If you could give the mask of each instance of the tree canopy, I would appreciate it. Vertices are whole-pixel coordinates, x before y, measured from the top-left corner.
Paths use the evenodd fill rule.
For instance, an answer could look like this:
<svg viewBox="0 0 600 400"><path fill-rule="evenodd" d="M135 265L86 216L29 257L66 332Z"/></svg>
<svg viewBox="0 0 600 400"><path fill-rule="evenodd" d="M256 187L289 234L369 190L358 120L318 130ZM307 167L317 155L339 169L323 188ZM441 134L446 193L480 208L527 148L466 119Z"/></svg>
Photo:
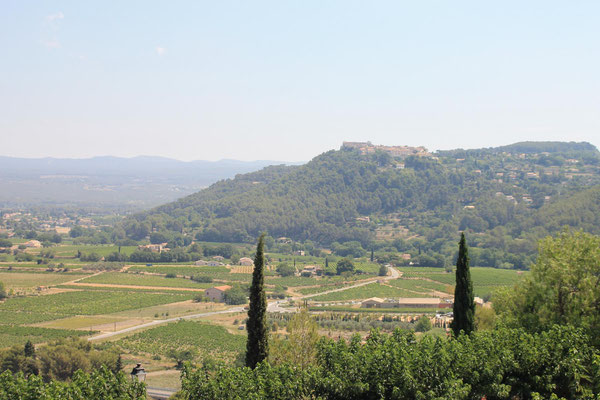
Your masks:
<svg viewBox="0 0 600 400"><path fill-rule="evenodd" d="M555 324L563 325L568 324L581 327L589 334L596 346L600 346L600 237L579 231L566 230L556 236L548 237L541 242L537 262L531 267L531 272L523 282L495 298L494 307L510 326L521 326L533 332L545 331Z"/></svg>

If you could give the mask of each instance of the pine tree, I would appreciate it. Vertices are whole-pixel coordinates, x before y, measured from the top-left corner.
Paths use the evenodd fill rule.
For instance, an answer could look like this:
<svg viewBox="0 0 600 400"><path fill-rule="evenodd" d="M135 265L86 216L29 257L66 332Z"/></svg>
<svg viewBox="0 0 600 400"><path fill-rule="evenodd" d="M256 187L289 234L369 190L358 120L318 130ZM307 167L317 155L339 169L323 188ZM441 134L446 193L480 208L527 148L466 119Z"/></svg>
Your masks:
<svg viewBox="0 0 600 400"><path fill-rule="evenodd" d="M474 323L475 307L472 283L470 273L468 250L464 233L461 233L461 238L459 244L459 252L456 267L456 281L453 311L453 320L450 326L455 336L457 337L462 330L466 334L470 334L474 329Z"/></svg>
<svg viewBox="0 0 600 400"><path fill-rule="evenodd" d="M264 266L265 262L264 255L264 234L259 237L254 264L254 268L250 293L250 302L248 314L248 319L246 327L248 332L246 355L246 366L253 368L259 363L268 357L268 331L266 314L267 310L267 303L264 288Z"/></svg>
<svg viewBox="0 0 600 400"><path fill-rule="evenodd" d="M373 262L374 260L374 252L373 247L371 250L370 261Z"/></svg>

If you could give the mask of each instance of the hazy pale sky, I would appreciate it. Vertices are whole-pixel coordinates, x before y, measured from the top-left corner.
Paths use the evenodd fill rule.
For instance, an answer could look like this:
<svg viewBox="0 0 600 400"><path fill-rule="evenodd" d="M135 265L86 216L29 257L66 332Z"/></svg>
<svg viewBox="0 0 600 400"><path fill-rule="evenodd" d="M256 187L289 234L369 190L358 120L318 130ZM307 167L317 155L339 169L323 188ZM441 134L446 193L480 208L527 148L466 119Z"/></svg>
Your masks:
<svg viewBox="0 0 600 400"><path fill-rule="evenodd" d="M185 160L231 158L245 160L264 159L294 161L307 160L348 140L393 145L423 145L431 150L498 146L524 140L588 141L600 147L600 1L587 1L305 1L6 1L0 3L0 155L27 157L65 157L158 155Z"/></svg>

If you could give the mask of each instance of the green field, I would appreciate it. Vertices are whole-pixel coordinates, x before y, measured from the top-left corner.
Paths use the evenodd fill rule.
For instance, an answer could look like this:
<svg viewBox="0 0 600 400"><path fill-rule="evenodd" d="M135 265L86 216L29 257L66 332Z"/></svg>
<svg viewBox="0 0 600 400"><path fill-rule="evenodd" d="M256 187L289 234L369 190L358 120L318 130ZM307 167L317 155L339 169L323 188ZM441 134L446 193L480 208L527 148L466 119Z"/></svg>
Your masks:
<svg viewBox="0 0 600 400"><path fill-rule="evenodd" d="M422 279L401 279L391 280L388 283L393 286L396 287L417 292L422 293L427 296L424 297L434 296L433 291L445 292L445 289L449 287L448 285L442 283L424 280Z"/></svg>
<svg viewBox="0 0 600 400"><path fill-rule="evenodd" d="M4 283L6 289L29 289L41 286L50 286L63 283L87 276L87 274L78 274L54 272L32 272L2 271L0 274L0 282Z"/></svg>
<svg viewBox="0 0 600 400"><path fill-rule="evenodd" d="M0 270L5 271L11 268L12 270L23 269L44 270L49 268L49 264L40 264L29 262L9 262L5 264L0 264ZM74 266L69 265L65 265L66 267L71 268L80 268L80 265ZM67 263L70 264L70 262Z"/></svg>
<svg viewBox="0 0 600 400"><path fill-rule="evenodd" d="M23 345L29 340L35 344L66 337L87 335L90 333L81 331L62 329L54 329L34 327L26 327L14 326L0 325L0 348L3 348L15 345Z"/></svg>
<svg viewBox="0 0 600 400"><path fill-rule="evenodd" d="M230 273L229 269L225 267L198 266L182 265L157 265L149 266L137 265L129 268L128 272L143 272L161 274L174 274L178 276L207 276L217 280L237 282L250 282L251 278L251 274L241 273Z"/></svg>
<svg viewBox="0 0 600 400"><path fill-rule="evenodd" d="M337 282L338 283L333 283L325 284L318 286L314 287L310 287L299 289L296 291L304 295L314 294L319 293L326 291L342 288L351 285L351 283L347 283Z"/></svg>
<svg viewBox="0 0 600 400"><path fill-rule="evenodd" d="M163 276L127 273L113 272L108 272L89 277L79 282L85 283L96 283L105 284L128 285L164 287L189 288L204 289L214 286L214 284L208 283L201 283L195 282L189 279L177 278L166 278Z"/></svg>
<svg viewBox="0 0 600 400"><path fill-rule="evenodd" d="M336 301L359 300L374 297L387 298L410 297L431 297L424 294L416 293L406 290L377 283L374 283L343 291L326 294L310 298L314 301Z"/></svg>
<svg viewBox="0 0 600 400"><path fill-rule="evenodd" d="M76 291L47 295L11 298L5 301L0 307L0 324L27 324L63 318L75 315L100 315L182 301L194 298L194 293L165 293L130 291L97 291Z"/></svg>
<svg viewBox="0 0 600 400"><path fill-rule="evenodd" d="M373 278L373 276L365 275L357 275L346 278L341 276L324 276L320 278L298 277L297 276L283 277L278 276L266 277L265 282L264 283L289 287L308 286L339 284L345 281L352 281Z"/></svg>
<svg viewBox="0 0 600 400"><path fill-rule="evenodd" d="M68 317L63 319L50 321L43 324L43 328L66 329L86 329L90 327L118 322L123 320L123 317L107 316L83 316L79 315L79 316Z"/></svg>
<svg viewBox="0 0 600 400"><path fill-rule="evenodd" d="M180 321L141 332L120 340L115 344L126 350L136 353L148 353L168 357L172 351L190 350L194 355L194 359L201 360L208 356L219 359L232 360L245 349L246 335L235 335L230 333L223 327L195 321Z"/></svg>
<svg viewBox="0 0 600 400"><path fill-rule="evenodd" d="M51 247L47 249L37 249L29 252L33 254L38 254L42 251L50 250L54 252L56 257L76 257L79 250L83 253L95 253L102 256L106 256L114 252L119 252L119 246L113 245L59 245ZM134 251L137 250L137 246L121 246L121 253L129 255Z"/></svg>
<svg viewBox="0 0 600 400"><path fill-rule="evenodd" d="M470 269L475 296L483 297L491 294L499 288L514 285L528 273L524 271L509 270L483 267L474 267ZM426 279L445 286L453 286L455 283L455 273L448 273L441 269L429 268L409 267L407 268L397 268L403 272L403 277ZM433 286L426 286L433 289ZM445 291L439 289L434 290Z"/></svg>

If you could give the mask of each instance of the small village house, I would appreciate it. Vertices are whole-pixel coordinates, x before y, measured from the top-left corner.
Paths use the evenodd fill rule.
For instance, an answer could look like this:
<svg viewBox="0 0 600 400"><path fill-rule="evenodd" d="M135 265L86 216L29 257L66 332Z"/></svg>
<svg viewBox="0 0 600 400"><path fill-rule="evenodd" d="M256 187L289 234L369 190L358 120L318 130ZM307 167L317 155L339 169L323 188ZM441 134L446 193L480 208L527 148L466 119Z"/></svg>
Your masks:
<svg viewBox="0 0 600 400"><path fill-rule="evenodd" d="M169 248L167 248L167 243L161 243L159 244L158 244L139 245L138 248L140 250L148 249L152 252L156 252L160 253L163 251L169 251Z"/></svg>
<svg viewBox="0 0 600 400"><path fill-rule="evenodd" d="M31 240L24 243L22 244L26 247L31 248L41 248L42 246L41 242L37 240Z"/></svg>
<svg viewBox="0 0 600 400"><path fill-rule="evenodd" d="M224 300L224 296L225 292L232 288L228 285L221 285L223 286L219 286L211 288L205 290L205 294L211 301L216 302L223 302Z"/></svg>
<svg viewBox="0 0 600 400"><path fill-rule="evenodd" d="M301 270L300 275L305 276L321 276L323 273L323 268L319 266L313 265L309 265L304 267L302 271Z"/></svg>
<svg viewBox="0 0 600 400"><path fill-rule="evenodd" d="M239 265L244 266L250 266L254 265L254 264L253 260L247 257L241 257L239 261Z"/></svg>

